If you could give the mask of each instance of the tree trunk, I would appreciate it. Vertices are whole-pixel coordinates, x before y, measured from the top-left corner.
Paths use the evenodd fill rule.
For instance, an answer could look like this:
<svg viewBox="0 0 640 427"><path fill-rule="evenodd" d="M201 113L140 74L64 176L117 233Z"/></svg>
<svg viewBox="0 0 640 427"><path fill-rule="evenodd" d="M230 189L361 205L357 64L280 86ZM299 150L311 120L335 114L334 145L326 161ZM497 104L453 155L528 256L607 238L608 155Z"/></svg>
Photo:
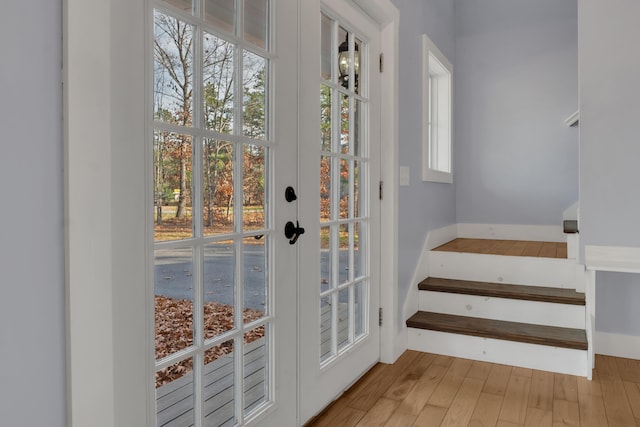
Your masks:
<svg viewBox="0 0 640 427"><path fill-rule="evenodd" d="M158 225L162 225L162 201L160 200L157 205L156 208L156 217L157 215L156 224Z"/></svg>
<svg viewBox="0 0 640 427"><path fill-rule="evenodd" d="M183 154L180 159L180 191L177 210L176 213L176 218L182 218L186 216L187 187L187 169L186 160Z"/></svg>
<svg viewBox="0 0 640 427"><path fill-rule="evenodd" d="M163 173L163 160L162 151L163 147L161 142L158 142L156 150L155 169L155 181L156 213L156 224L161 225L163 221L162 215L163 193L162 189L163 185L162 181Z"/></svg>
<svg viewBox="0 0 640 427"><path fill-rule="evenodd" d="M229 222L229 217L230 209L232 202L233 196L231 195L228 196L227 205L226 214L227 222Z"/></svg>
<svg viewBox="0 0 640 427"><path fill-rule="evenodd" d="M210 160L211 153L209 148L206 157L207 161L206 172L206 177L207 185L206 189L207 197L207 208L208 212L207 221L207 226L212 227L214 223L214 216L215 176L215 167L216 161L214 157L214 166L213 164L214 173L212 178L211 165L211 158Z"/></svg>

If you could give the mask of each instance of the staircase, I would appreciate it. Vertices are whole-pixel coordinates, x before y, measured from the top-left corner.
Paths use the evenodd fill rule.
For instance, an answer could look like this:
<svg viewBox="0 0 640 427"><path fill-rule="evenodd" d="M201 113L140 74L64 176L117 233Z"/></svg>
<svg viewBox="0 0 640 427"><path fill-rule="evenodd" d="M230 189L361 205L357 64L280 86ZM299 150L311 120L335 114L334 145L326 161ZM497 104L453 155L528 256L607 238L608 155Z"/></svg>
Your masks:
<svg viewBox="0 0 640 427"><path fill-rule="evenodd" d="M409 343L409 349L580 376L588 376L588 345L585 330L585 295L575 290L575 260L566 259L566 246L553 243L482 240L478 239L457 239L429 252L429 277L419 283L419 310L407 320Z"/></svg>

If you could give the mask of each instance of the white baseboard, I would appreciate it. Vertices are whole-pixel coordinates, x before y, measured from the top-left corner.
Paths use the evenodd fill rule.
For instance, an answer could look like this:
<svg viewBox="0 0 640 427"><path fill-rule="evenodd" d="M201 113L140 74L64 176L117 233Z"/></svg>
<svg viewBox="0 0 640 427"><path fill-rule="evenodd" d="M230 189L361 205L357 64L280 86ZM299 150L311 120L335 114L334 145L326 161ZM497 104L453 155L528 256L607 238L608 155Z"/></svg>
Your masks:
<svg viewBox="0 0 640 427"><path fill-rule="evenodd" d="M595 345L595 353L599 354L640 360L640 336L635 336L595 331L594 335Z"/></svg>
<svg viewBox="0 0 640 427"><path fill-rule="evenodd" d="M389 363L395 363L400 356L408 349L408 329L404 320L400 326L400 331L399 331L394 343L394 355L393 353L394 361Z"/></svg>
<svg viewBox="0 0 640 427"><path fill-rule="evenodd" d="M514 240L544 241L555 242L565 242L566 238L561 225L554 226L517 225L485 224L466 224L457 224L457 236L461 238L491 239Z"/></svg>
<svg viewBox="0 0 640 427"><path fill-rule="evenodd" d="M428 233L426 237L425 247L426 251L428 251L446 243L460 236L458 234L458 224L453 224L448 226L437 229L431 230Z"/></svg>

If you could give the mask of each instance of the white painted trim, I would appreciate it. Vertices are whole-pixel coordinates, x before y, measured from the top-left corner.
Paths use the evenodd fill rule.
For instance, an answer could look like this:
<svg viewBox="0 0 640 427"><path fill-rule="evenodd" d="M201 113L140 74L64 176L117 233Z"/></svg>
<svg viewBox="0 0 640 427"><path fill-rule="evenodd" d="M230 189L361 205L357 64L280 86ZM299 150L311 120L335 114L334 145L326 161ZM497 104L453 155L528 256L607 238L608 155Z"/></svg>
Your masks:
<svg viewBox="0 0 640 427"><path fill-rule="evenodd" d="M455 239L458 235L458 231L457 224L453 224L451 225L429 231L426 238L425 247L427 251L429 251L450 241Z"/></svg>
<svg viewBox="0 0 640 427"><path fill-rule="evenodd" d="M586 271L584 265L575 263L575 268L575 283L574 281L576 291L581 293L585 293L586 285Z"/></svg>
<svg viewBox="0 0 640 427"><path fill-rule="evenodd" d="M420 256L418 260L411 279L411 283L409 291L403 305L403 319L405 320L414 314L419 308L419 296L418 283L429 276L429 259L430 251L435 248L456 238L457 229L455 224L429 231L426 236ZM403 327L406 328L406 324L402 322Z"/></svg>
<svg viewBox="0 0 640 427"><path fill-rule="evenodd" d="M594 335L595 327L595 292L596 272L592 270L590 271L587 270L583 276L585 280L585 292L586 306L585 317L586 333L588 345L588 361L591 368L588 373L589 380L592 378L592 370L595 366L595 357L594 359L595 349Z"/></svg>
<svg viewBox="0 0 640 427"><path fill-rule="evenodd" d="M68 424L72 427L92 425L99 427L115 427L114 401L115 397L113 346L113 324L111 251L111 119L110 64L111 34L110 6L107 2L66 0L63 4L64 151L65 207L65 257L67 328L67 380ZM100 20L91 19L92 16L102 16Z"/></svg>
<svg viewBox="0 0 640 427"><path fill-rule="evenodd" d="M579 253L579 233L571 233L566 235L567 245L567 259L577 260Z"/></svg>
<svg viewBox="0 0 640 427"><path fill-rule="evenodd" d="M566 238L563 232L562 226L515 225L505 224L481 224L459 223L458 228L457 237L464 238L489 239L518 240L561 242L565 242Z"/></svg>
<svg viewBox="0 0 640 427"><path fill-rule="evenodd" d="M409 328L409 349L456 357L495 363L586 377L588 363L586 351L487 338L447 333L443 332Z"/></svg>
<svg viewBox="0 0 640 427"><path fill-rule="evenodd" d="M431 182L444 183L453 183L454 164L453 129L453 81L454 71L452 65L427 34L422 34L422 41L422 154L422 180ZM447 110L445 119L447 123L447 130L446 141L448 145L449 157L449 172L430 168L432 152L431 137L429 130L429 119L432 107L432 95L430 91L430 79L433 69L430 64L432 55L444 68L438 75L438 90L442 90L440 77L447 78L445 88L446 94ZM438 106L436 114L442 112L442 106Z"/></svg>
<svg viewBox="0 0 640 427"><path fill-rule="evenodd" d="M605 355L640 360L640 336L634 336L621 334L596 331L594 335L595 340L594 345L595 349L595 353Z"/></svg>
<svg viewBox="0 0 640 427"><path fill-rule="evenodd" d="M397 239L398 197L397 193L398 177L398 96L399 12L390 0L352 0L359 7L379 24L381 29L381 50L384 54L386 67L381 75L381 97L384 101L381 106L381 116L386 119L381 121L381 158L386 160L381 165L381 179L384 183L384 196L381 202L381 224L380 273L381 287L380 303L384 313L384 321L380 331L380 360L385 363L393 363L406 349L406 341L399 332L398 317L398 292L397 288L398 266L398 243Z"/></svg>
<svg viewBox="0 0 640 427"><path fill-rule="evenodd" d="M429 258L430 250L456 238L457 228L455 224L428 231L422 249L412 276L408 293L402 306L402 320L399 326L400 328L397 339L401 341L403 345L396 345L396 358L400 356L408 347L408 330L405 320L417 312L419 308L419 291L417 285L420 281L429 276Z"/></svg>
<svg viewBox="0 0 640 427"><path fill-rule="evenodd" d="M589 344L589 353L591 365L595 366L594 352L621 357L640 359L640 337L636 337L619 334L599 332L595 332L596 296L596 271L604 271L634 273L640 273L640 247L627 247L586 245L585 249L586 285L587 309L586 317L587 327L587 336Z"/></svg>
<svg viewBox="0 0 640 427"><path fill-rule="evenodd" d="M578 125L579 123L580 115L580 111L578 110L565 119L565 124L569 127L573 127Z"/></svg>
<svg viewBox="0 0 640 427"><path fill-rule="evenodd" d="M640 273L640 247L601 246L587 245L585 248L585 263L587 270L620 272L635 273Z"/></svg>
<svg viewBox="0 0 640 427"><path fill-rule="evenodd" d="M399 10L388 0L351 0L363 10L376 22L383 28L387 27L392 24L395 24L396 28L399 21Z"/></svg>
<svg viewBox="0 0 640 427"><path fill-rule="evenodd" d="M411 279L410 286L407 296L403 304L402 315L402 319L405 320L409 318L419 310L419 291L417 285L419 282L429 276L429 265L428 258L430 249L427 244L428 244L429 236L432 232L428 232L426 238ZM403 320L402 327L406 329L406 324Z"/></svg>
<svg viewBox="0 0 640 427"><path fill-rule="evenodd" d="M123 425L150 426L154 422L146 417L150 406L147 390L153 380L149 377L145 310L146 298L145 289L146 273L145 228L140 226L147 214L145 192L145 101L144 91L145 65L144 49L146 0L63 0L63 63L65 206L65 249L67 333L68 426L118 427Z"/></svg>

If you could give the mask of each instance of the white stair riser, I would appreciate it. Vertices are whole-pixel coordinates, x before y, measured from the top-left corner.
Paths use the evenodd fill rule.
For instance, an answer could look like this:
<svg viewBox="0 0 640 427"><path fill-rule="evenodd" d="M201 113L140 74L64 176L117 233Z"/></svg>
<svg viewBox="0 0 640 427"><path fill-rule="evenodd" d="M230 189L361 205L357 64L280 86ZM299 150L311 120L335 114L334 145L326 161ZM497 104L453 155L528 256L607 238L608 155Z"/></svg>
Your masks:
<svg viewBox="0 0 640 427"><path fill-rule="evenodd" d="M514 322L581 329L585 329L585 306L541 302L509 299L429 291L419 291L419 309L423 311Z"/></svg>
<svg viewBox="0 0 640 427"><path fill-rule="evenodd" d="M588 373L587 351L493 339L411 328L408 328L408 348L412 350L501 364L586 377Z"/></svg>
<svg viewBox="0 0 640 427"><path fill-rule="evenodd" d="M437 251L430 251L429 256L429 275L433 277L488 282L566 288L575 289L575 261L564 259L505 256Z"/></svg>

